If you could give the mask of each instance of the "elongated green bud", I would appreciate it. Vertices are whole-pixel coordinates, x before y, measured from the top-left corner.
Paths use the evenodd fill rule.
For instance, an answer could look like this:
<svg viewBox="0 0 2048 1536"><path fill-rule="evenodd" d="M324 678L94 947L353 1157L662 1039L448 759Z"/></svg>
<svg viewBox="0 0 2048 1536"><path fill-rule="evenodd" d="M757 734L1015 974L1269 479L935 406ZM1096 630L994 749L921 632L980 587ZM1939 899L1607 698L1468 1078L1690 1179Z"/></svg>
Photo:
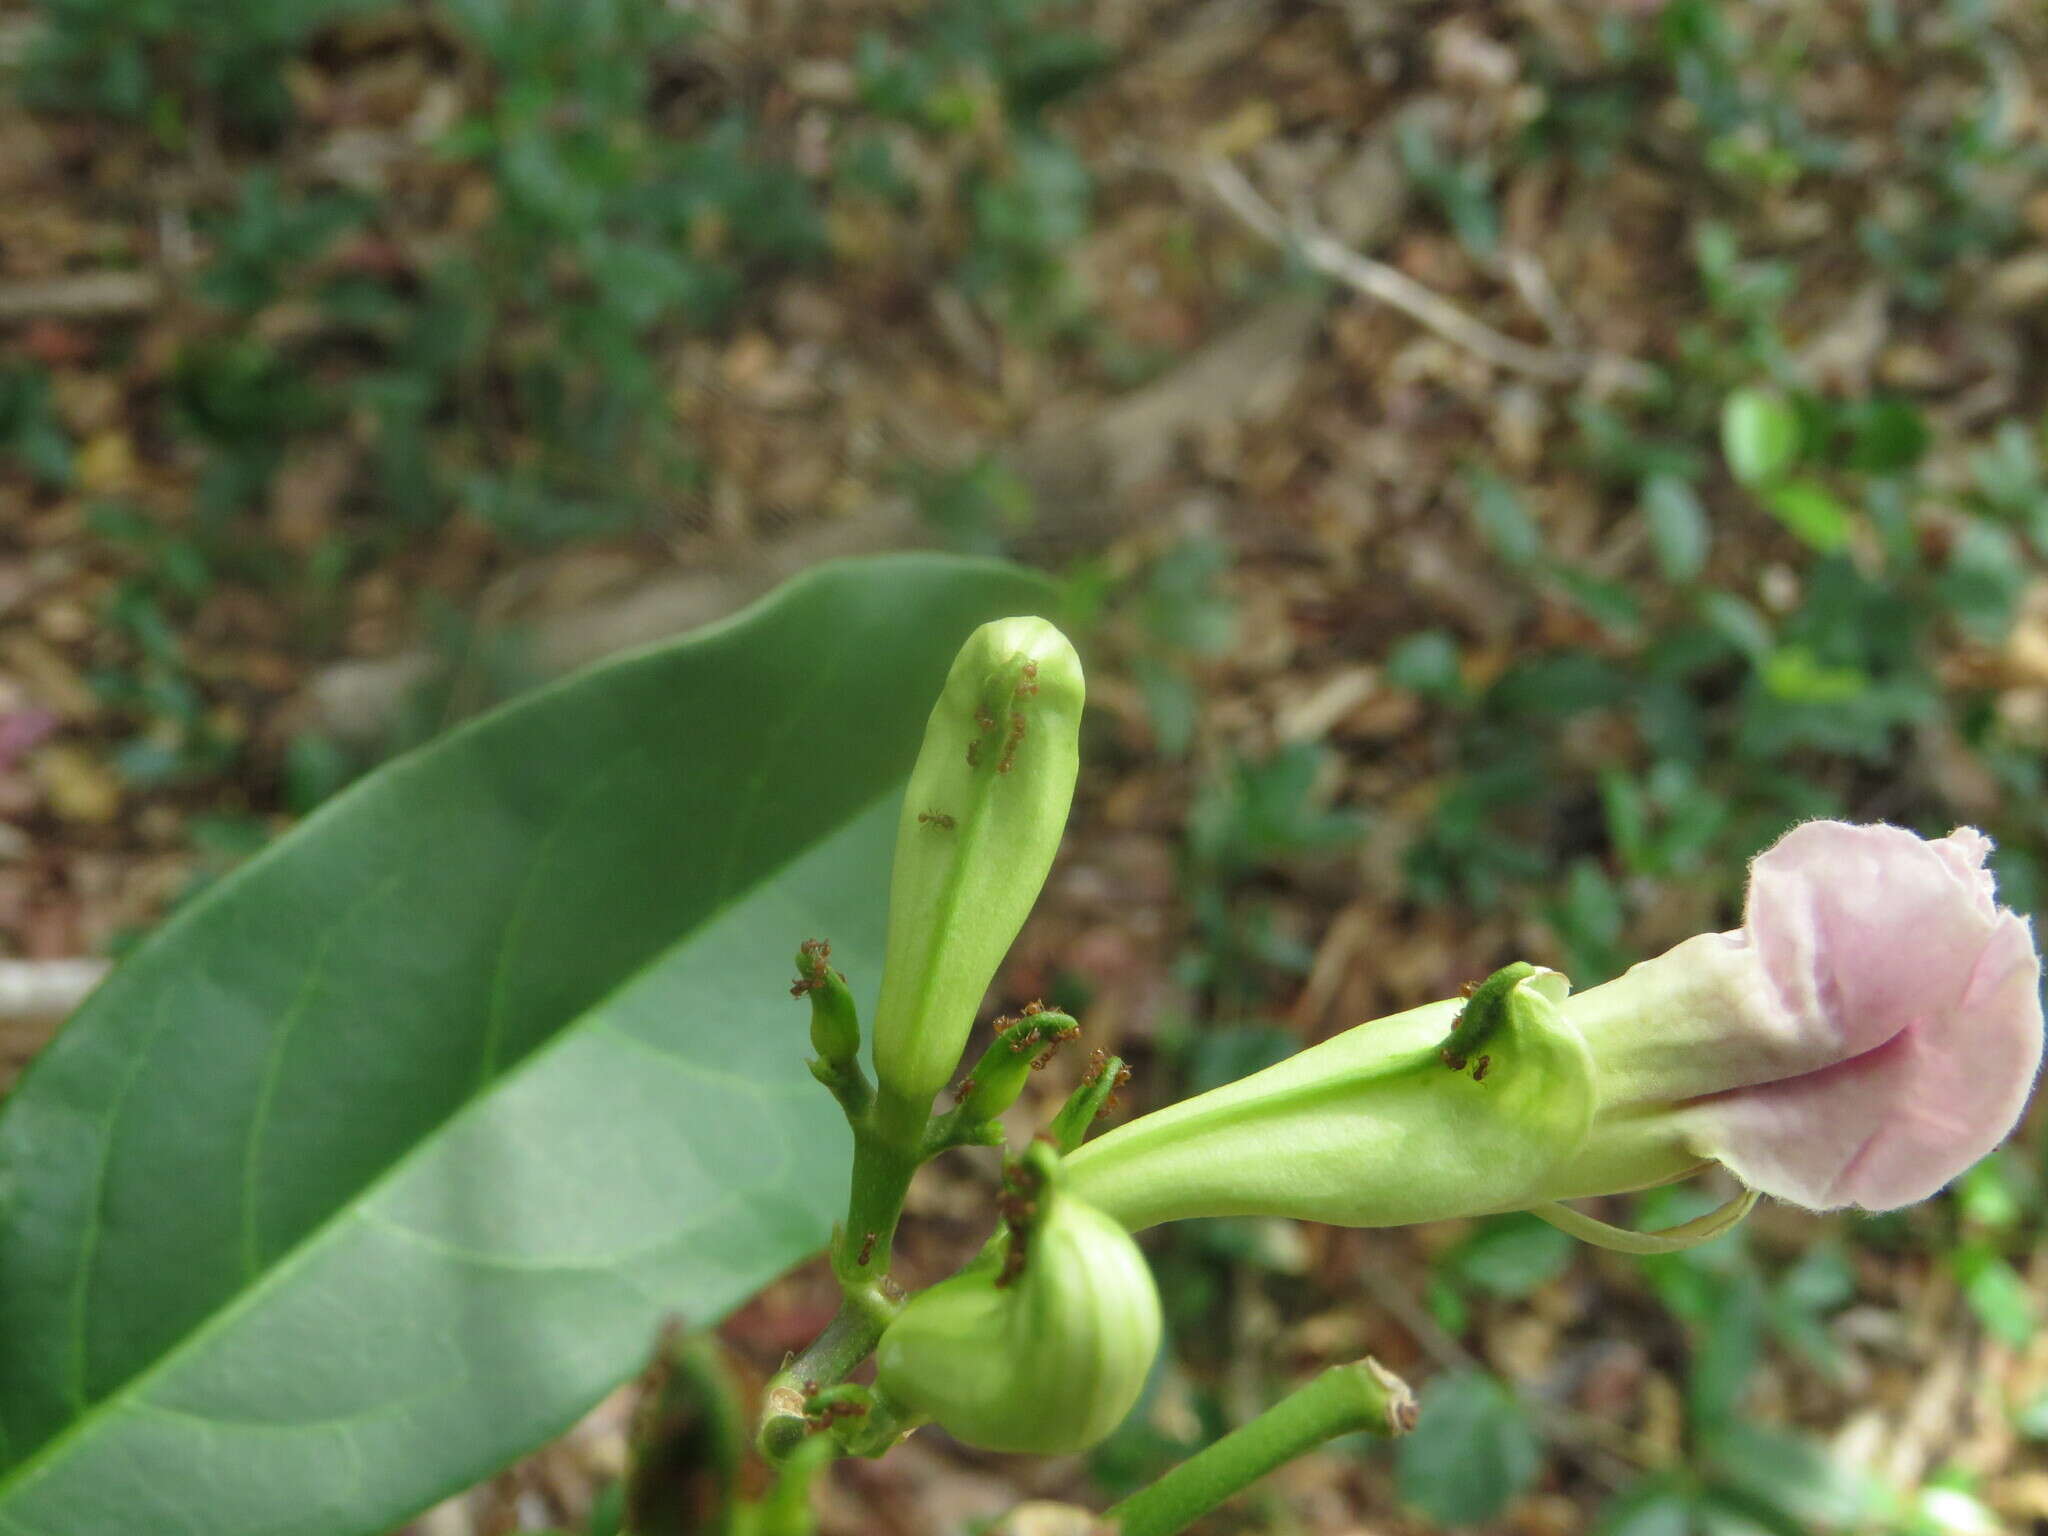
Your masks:
<svg viewBox="0 0 2048 1536"><path fill-rule="evenodd" d="M926 1105L953 1074L985 992L1043 885L1064 829L1078 767L1078 737L1084 690L1079 658L1060 630L1040 618L996 620L974 632L958 654L931 715L904 801L891 880L888 941L875 1026L875 1065L883 1091L908 1105Z"/></svg>
<svg viewBox="0 0 2048 1536"><path fill-rule="evenodd" d="M1070 1153L1082 1143L1096 1119L1113 1103L1117 1091L1128 1083L1131 1073L1123 1060L1098 1049L1083 1077L1048 1127L1047 1134L1056 1148L1063 1154Z"/></svg>
<svg viewBox="0 0 2048 1536"><path fill-rule="evenodd" d="M1016 1102L1032 1070L1044 1064L1061 1043L1072 1038L1080 1028L1071 1016L1057 1010L1044 1009L1035 1004L1020 1018L1002 1023L995 1040L978 1061L963 1086L960 1113L969 1120L988 1121L1001 1114Z"/></svg>
<svg viewBox="0 0 2048 1536"><path fill-rule="evenodd" d="M1011 1229L1006 1243L970 1269L914 1297L883 1335L877 1351L877 1387L893 1400L923 1414L969 1445L1001 1451L1064 1455L1093 1445L1113 1431L1136 1403L1160 1343L1161 1315L1157 1291L1143 1256L1123 1226L1058 1189L1050 1147L1038 1142L1014 1172L1006 1203Z"/></svg>
<svg viewBox="0 0 2048 1536"><path fill-rule="evenodd" d="M1131 1122L1078 1149L1065 1164L1066 1189L1134 1230L1167 1220L1210 1215L1281 1215L1351 1226L1392 1225L1523 1208L1545 1190L1545 1175L1569 1160L1585 1140L1595 1110L1594 1067L1582 1039L1560 1011L1567 984L1559 974L1519 964L1483 983L1468 1001L1433 1004L1348 1032L1240 1081Z"/></svg>

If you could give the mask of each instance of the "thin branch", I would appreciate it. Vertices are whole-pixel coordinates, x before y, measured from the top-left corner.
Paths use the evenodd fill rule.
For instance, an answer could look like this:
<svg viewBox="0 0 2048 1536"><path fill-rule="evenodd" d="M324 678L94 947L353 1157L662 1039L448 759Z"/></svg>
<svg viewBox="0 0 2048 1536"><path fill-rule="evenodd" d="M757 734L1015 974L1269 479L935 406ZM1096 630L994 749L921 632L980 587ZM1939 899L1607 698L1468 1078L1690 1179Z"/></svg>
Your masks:
<svg viewBox="0 0 2048 1536"><path fill-rule="evenodd" d="M1203 166L1206 181L1219 200L1249 228L1276 244L1296 251L1310 267L1366 296L1393 307L1430 330L1503 369L1558 382L1577 380L1597 370L1609 372L1631 387L1640 387L1649 379L1649 370L1631 359L1533 345L1503 334L1473 317L1396 268L1357 253L1314 226L1286 221L1230 161L1212 158Z"/></svg>

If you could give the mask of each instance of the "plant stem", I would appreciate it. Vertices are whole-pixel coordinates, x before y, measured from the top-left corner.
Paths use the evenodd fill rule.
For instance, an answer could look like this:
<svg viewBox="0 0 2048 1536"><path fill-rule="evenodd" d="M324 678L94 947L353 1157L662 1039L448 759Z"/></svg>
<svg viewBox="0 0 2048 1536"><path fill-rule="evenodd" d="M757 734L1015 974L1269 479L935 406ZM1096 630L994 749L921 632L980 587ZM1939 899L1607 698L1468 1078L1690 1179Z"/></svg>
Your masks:
<svg viewBox="0 0 2048 1536"><path fill-rule="evenodd" d="M850 1117L855 1138L846 1223L836 1235L830 1259L842 1293L841 1307L825 1331L768 1383L757 1443L763 1455L773 1462L785 1461L809 1432L805 1401L815 1392L838 1383L872 1351L903 1302L888 1276L893 1238L910 1181L924 1157L930 1106L909 1102L883 1088L859 1117Z"/></svg>
<svg viewBox="0 0 2048 1536"><path fill-rule="evenodd" d="M776 1463L786 1460L809 1433L806 1403L814 1391L838 1382L873 1350L897 1304L883 1296L878 1287L872 1296L847 1297L824 1331L771 1379L764 1394L764 1413L757 1443L764 1457Z"/></svg>
<svg viewBox="0 0 2048 1536"><path fill-rule="evenodd" d="M833 1268L847 1296L875 1287L887 1273L895 1228L912 1178L922 1160L930 1106L904 1100L885 1086L877 1094L867 1114L854 1122L855 1142L846 1222L834 1243Z"/></svg>
<svg viewBox="0 0 2048 1536"><path fill-rule="evenodd" d="M1369 1358L1350 1364L1331 1367L1256 1418L1202 1450L1146 1488L1113 1506L1106 1514L1123 1536L1171 1536L1282 1464L1340 1435L1363 1432L1392 1437L1412 1428L1416 1411L1413 1395L1402 1381Z"/></svg>

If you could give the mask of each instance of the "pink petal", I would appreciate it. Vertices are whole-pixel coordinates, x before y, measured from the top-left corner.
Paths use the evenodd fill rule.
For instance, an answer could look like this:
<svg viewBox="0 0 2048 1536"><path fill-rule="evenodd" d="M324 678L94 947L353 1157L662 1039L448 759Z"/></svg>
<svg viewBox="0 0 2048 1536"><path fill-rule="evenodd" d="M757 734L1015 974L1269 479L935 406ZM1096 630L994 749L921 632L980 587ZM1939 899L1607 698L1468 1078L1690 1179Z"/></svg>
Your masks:
<svg viewBox="0 0 2048 1536"><path fill-rule="evenodd" d="M2018 1122L2040 1064L2043 1030L2039 961L2027 922L1997 908L1990 875L1982 866L1990 843L1971 828L1930 844L1896 828L1815 823L1796 829L1757 861L1746 922L1772 986L1815 1045L1828 1042L1838 1059L1808 1072L1711 1096L1681 1111L1690 1143L1763 1191L1819 1210L1849 1204L1886 1210L1927 1197L1998 1144Z"/></svg>
<svg viewBox="0 0 2048 1536"><path fill-rule="evenodd" d="M1982 866L1991 844L1972 828L1931 843L1902 828L1820 821L1796 827L1754 862L1744 925L1786 1015L1803 1030L1815 1067L1864 1053L1921 1021L1951 1017L1997 917L1991 874Z"/></svg>

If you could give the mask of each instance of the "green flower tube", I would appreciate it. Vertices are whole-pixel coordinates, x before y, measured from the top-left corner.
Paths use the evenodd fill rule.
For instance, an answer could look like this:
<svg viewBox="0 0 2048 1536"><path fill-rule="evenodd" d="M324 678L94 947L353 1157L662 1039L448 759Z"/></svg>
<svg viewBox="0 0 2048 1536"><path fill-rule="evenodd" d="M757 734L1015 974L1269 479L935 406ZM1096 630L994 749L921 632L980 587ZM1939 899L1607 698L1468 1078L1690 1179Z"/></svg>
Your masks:
<svg viewBox="0 0 2048 1536"><path fill-rule="evenodd" d="M1079 659L1066 637L1046 620L1023 616L982 625L959 651L930 719L904 802L892 872L888 937L874 1032L874 1066L884 1095L921 1111L952 1076L993 975L1040 892L1063 833L1078 769L1079 726L1085 691Z"/></svg>
<svg viewBox="0 0 2048 1536"><path fill-rule="evenodd" d="M1038 1144L1034 1187L1010 1206L1024 1211L1007 1240L964 1272L914 1297L885 1332L876 1351L878 1389L893 1403L934 1421L963 1442L989 1450L1051 1455L1079 1451L1102 1440L1124 1419L1138 1399L1161 1340L1161 1307L1149 1267L1127 1231L1118 1222L1063 1192L1049 1175L1050 1149Z"/></svg>
<svg viewBox="0 0 2048 1536"><path fill-rule="evenodd" d="M1280 1215L1350 1226L1391 1225L1518 1208L1540 1199L1549 1177L1573 1158L1586 1138L1595 1110L1594 1069L1585 1044L1561 1011L1567 984L1559 974L1520 964L1497 974L1469 1000L1430 1004L1343 1034L1241 1081L1139 1118L1078 1149L1065 1163L1066 1190L1134 1230L1171 1220L1211 1215Z"/></svg>

